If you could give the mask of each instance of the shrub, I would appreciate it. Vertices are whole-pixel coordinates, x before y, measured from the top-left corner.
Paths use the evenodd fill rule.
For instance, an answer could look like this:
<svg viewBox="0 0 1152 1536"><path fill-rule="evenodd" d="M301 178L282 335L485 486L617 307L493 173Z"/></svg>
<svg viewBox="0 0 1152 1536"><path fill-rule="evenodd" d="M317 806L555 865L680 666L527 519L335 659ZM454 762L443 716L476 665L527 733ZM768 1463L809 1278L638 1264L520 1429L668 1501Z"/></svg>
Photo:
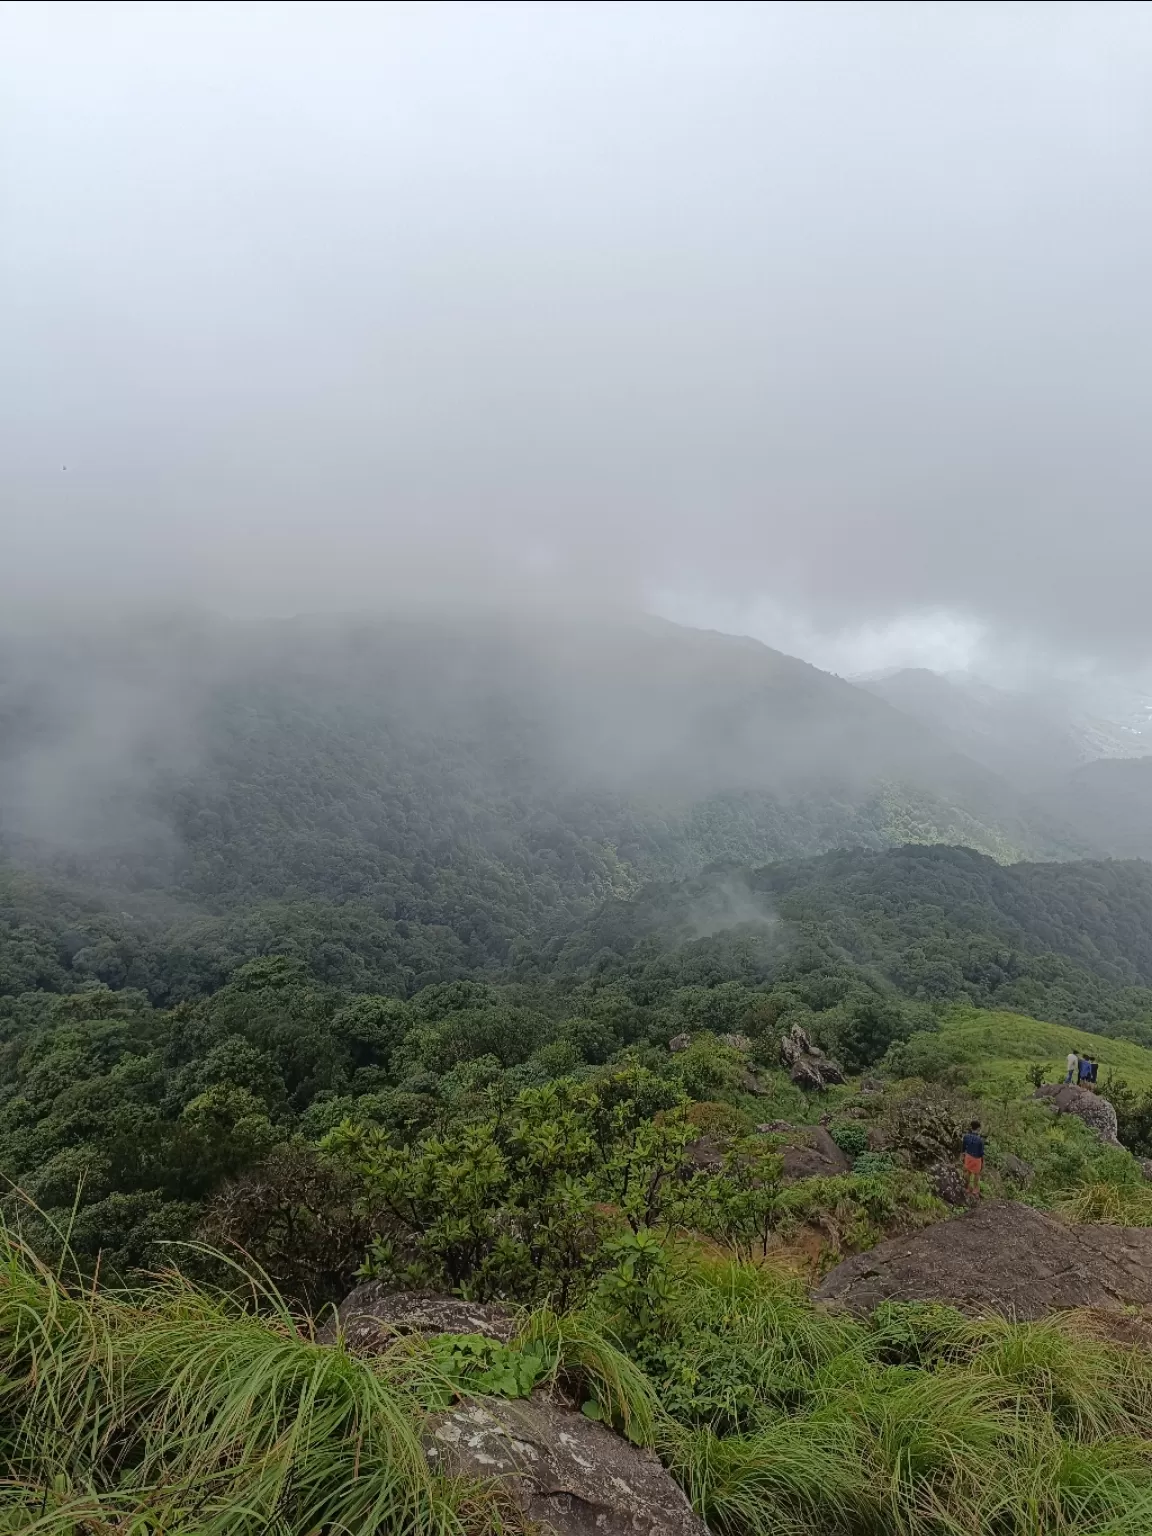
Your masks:
<svg viewBox="0 0 1152 1536"><path fill-rule="evenodd" d="M838 1147L850 1158L856 1158L868 1149L868 1135L866 1127L857 1121L843 1121L832 1124L829 1128L829 1134Z"/></svg>

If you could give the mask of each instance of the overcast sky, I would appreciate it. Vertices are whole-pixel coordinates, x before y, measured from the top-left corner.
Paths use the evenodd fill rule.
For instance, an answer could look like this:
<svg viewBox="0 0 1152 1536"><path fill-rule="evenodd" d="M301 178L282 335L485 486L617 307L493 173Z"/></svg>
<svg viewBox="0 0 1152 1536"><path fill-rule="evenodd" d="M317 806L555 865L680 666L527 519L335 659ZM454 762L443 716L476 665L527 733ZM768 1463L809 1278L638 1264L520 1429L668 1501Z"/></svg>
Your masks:
<svg viewBox="0 0 1152 1536"><path fill-rule="evenodd" d="M240 610L362 604L401 588L514 581L643 599L686 620L744 629L845 671L908 660L953 666L995 647L1136 666L1152 654L1152 8L1144 4L594 4L6 4L0 14L1 600L196 601Z"/></svg>

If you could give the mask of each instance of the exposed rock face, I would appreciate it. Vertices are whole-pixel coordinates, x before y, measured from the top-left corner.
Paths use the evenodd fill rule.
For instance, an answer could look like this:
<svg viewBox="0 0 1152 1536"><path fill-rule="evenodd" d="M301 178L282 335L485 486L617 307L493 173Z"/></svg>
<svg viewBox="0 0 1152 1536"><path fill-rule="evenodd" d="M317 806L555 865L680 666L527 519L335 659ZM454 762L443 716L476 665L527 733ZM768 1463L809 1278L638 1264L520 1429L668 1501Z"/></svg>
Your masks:
<svg viewBox="0 0 1152 1536"><path fill-rule="evenodd" d="M317 1333L317 1342L331 1344L341 1332L349 1348L364 1353L380 1352L398 1335L479 1334L505 1343L514 1335L515 1325L510 1313L496 1305L468 1302L432 1293L416 1292L389 1292L378 1280L357 1286L340 1305L335 1316L328 1319Z"/></svg>
<svg viewBox="0 0 1152 1536"><path fill-rule="evenodd" d="M942 1161L933 1165L927 1172L933 1190L942 1201L951 1206L958 1207L966 1206L976 1198L968 1192L964 1177L959 1166L951 1162Z"/></svg>
<svg viewBox="0 0 1152 1536"><path fill-rule="evenodd" d="M739 1033L724 1033L719 1036L722 1043L730 1048L746 1054L752 1050L753 1043L749 1036Z"/></svg>
<svg viewBox="0 0 1152 1536"><path fill-rule="evenodd" d="M823 1126L797 1128L794 1133L797 1139L795 1143L783 1149L783 1179L788 1182L819 1176L831 1176L848 1173L852 1163Z"/></svg>
<svg viewBox="0 0 1152 1536"><path fill-rule="evenodd" d="M691 1035L687 1032L683 1032L673 1036L669 1042L669 1051L674 1054L681 1053L688 1050L691 1045L692 1039Z"/></svg>
<svg viewBox="0 0 1152 1536"><path fill-rule="evenodd" d="M658 1459L577 1412L537 1396L527 1400L487 1400L465 1402L429 1421L425 1442L430 1461L450 1473L472 1477L503 1478L527 1517L561 1536L707 1536L707 1530Z"/></svg>
<svg viewBox="0 0 1152 1536"><path fill-rule="evenodd" d="M1117 1134L1117 1118L1115 1110L1111 1103L1097 1094L1073 1085L1063 1085L1044 1084L1036 1089L1034 1097L1047 1100L1058 1113L1070 1113L1078 1116L1094 1131L1105 1145L1121 1146Z"/></svg>
<svg viewBox="0 0 1152 1536"><path fill-rule="evenodd" d="M1140 1163L1142 1177L1147 1181L1152 1181L1152 1160L1142 1160Z"/></svg>
<svg viewBox="0 0 1152 1536"><path fill-rule="evenodd" d="M687 1145L684 1150L684 1155L688 1173L697 1171L712 1174L722 1171L725 1155L724 1148L710 1135L703 1135Z"/></svg>
<svg viewBox="0 0 1152 1536"><path fill-rule="evenodd" d="M1004 1153L999 1158L999 1166L1005 1175L1017 1185L1024 1187L1031 1183L1034 1175L1034 1170L1031 1164L1011 1153Z"/></svg>
<svg viewBox="0 0 1152 1536"><path fill-rule="evenodd" d="M1014 1202L987 1201L962 1216L883 1243L836 1266L815 1291L815 1298L865 1314L886 1300L943 1302L971 1312L995 1312L1020 1319L1034 1319L1063 1308L1088 1307L1111 1310L1152 1303L1152 1229L1088 1225L1067 1227L1036 1210Z"/></svg>
<svg viewBox="0 0 1152 1536"><path fill-rule="evenodd" d="M842 1083L846 1080L842 1069L836 1062L825 1056L822 1050L814 1045L806 1032L797 1024L793 1024L788 1033L782 1038L780 1048L782 1061L790 1070L791 1079L801 1087L815 1091L822 1091L830 1085Z"/></svg>

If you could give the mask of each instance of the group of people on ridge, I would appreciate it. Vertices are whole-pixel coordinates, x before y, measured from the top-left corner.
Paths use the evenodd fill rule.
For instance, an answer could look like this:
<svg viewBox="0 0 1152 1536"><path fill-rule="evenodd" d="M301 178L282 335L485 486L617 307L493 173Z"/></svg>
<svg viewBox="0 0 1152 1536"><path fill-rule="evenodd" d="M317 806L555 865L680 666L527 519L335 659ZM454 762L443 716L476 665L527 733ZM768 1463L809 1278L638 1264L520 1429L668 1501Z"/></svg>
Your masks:
<svg viewBox="0 0 1152 1536"><path fill-rule="evenodd" d="M1094 1091L1097 1080L1098 1064L1094 1058L1071 1050L1067 1055L1065 1085L1077 1084L1082 1088Z"/></svg>
<svg viewBox="0 0 1152 1536"><path fill-rule="evenodd" d="M973 1120L963 1136L963 1163L966 1187L976 1198L980 1198L980 1185L985 1153L985 1144L981 1132L980 1122ZM1077 1083L1082 1088L1094 1091L1097 1079L1098 1063L1093 1057L1070 1050L1067 1057L1065 1085Z"/></svg>

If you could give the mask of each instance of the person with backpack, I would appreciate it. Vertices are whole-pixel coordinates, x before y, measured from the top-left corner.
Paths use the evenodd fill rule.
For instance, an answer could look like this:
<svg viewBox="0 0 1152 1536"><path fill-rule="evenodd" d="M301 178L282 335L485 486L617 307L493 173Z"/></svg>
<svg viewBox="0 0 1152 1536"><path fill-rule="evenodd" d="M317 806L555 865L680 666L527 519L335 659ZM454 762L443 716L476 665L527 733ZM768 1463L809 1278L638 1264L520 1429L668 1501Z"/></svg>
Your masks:
<svg viewBox="0 0 1152 1536"><path fill-rule="evenodd" d="M966 1189L970 1189L978 1200L981 1194L980 1186L985 1150L985 1143L980 1131L980 1121L974 1120L963 1137L963 1161Z"/></svg>

